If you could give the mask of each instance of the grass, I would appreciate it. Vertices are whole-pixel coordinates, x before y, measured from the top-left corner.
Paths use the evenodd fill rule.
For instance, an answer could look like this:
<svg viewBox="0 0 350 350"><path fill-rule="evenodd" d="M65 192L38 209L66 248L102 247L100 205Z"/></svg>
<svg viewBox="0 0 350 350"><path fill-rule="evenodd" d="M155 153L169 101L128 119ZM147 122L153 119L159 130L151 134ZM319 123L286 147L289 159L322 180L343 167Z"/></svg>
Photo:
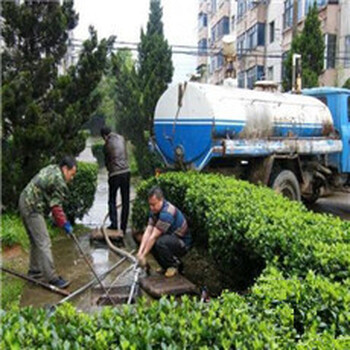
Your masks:
<svg viewBox="0 0 350 350"><path fill-rule="evenodd" d="M28 236L26 232L23 224L21 219L19 215L15 213L4 213L1 218L1 230L0 235L1 243L2 247L12 247L17 244L18 244L27 251L30 245ZM51 238L56 237L62 230L56 227L54 227L47 219L47 227Z"/></svg>
<svg viewBox="0 0 350 350"><path fill-rule="evenodd" d="M10 213L4 213L1 218L1 230L0 235L2 247L11 247L19 243L23 248L28 249L29 247L29 240L28 236L25 231L21 218L18 214Z"/></svg>
<svg viewBox="0 0 350 350"><path fill-rule="evenodd" d="M1 277L0 281L1 285L1 298L0 308L4 310L8 310L19 306L21 295L26 282L19 279L11 276L2 272L1 273ZM12 263L6 267L14 269Z"/></svg>
<svg viewBox="0 0 350 350"><path fill-rule="evenodd" d="M29 250L30 242L21 219L19 215L14 213L4 213L1 218L1 230L0 232L2 251L7 248L14 248L16 245L20 245L24 250L14 257L8 259L4 258L4 254L2 254L2 265L8 268L25 274L27 269L28 263L26 254ZM19 306L22 292L26 282L11 276L6 273L1 272L0 277L0 308L4 310L8 310ZM64 235L63 230L52 226L47 220L47 227L51 238L54 240ZM78 235L86 232L86 228L82 225L74 225L74 232Z"/></svg>

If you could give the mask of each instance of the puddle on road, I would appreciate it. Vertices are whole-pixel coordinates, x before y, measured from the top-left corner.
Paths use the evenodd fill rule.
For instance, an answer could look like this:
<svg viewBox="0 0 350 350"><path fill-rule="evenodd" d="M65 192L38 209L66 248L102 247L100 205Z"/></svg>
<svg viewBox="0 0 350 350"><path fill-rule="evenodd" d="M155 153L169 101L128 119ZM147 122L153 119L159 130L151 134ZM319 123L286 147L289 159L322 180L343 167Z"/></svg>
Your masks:
<svg viewBox="0 0 350 350"><path fill-rule="evenodd" d="M93 274L89 268L74 242L68 237L64 237L53 243L52 248L56 269L59 275L68 280L72 282L67 290L73 292L90 281L94 278ZM90 242L89 237L89 233L78 237L79 241L83 250L87 255L98 276L102 274L122 258L109 250L107 246L103 243L97 242ZM22 294L20 306L26 306L43 307L53 305L59 302L63 297L57 294L53 293L38 286L28 283ZM69 301L81 310L88 311L92 311L97 308L95 304L96 298L96 294L91 288ZM108 286L114 282L116 277L131 264L126 260L104 279L104 285ZM127 246L126 250L130 250Z"/></svg>

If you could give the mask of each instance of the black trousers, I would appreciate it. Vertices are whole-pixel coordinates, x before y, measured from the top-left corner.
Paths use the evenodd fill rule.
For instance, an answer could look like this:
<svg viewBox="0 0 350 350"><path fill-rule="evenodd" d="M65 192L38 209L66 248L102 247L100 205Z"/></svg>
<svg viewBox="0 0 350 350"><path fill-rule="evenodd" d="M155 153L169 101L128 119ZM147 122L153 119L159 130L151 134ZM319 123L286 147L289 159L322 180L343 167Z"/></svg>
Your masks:
<svg viewBox="0 0 350 350"><path fill-rule="evenodd" d="M109 199L108 203L109 207L109 215L112 227L118 230L118 216L116 202L117 194L119 187L121 191L122 208L121 215L121 222L120 229L124 232L126 231L129 213L130 197L130 172L121 174L110 177L108 181L109 185Z"/></svg>
<svg viewBox="0 0 350 350"><path fill-rule="evenodd" d="M176 236L177 235L164 234L157 239L151 251L154 257L159 264L164 270L170 267L176 267L176 268L180 267L181 262L179 258L185 255L188 250L183 240Z"/></svg>

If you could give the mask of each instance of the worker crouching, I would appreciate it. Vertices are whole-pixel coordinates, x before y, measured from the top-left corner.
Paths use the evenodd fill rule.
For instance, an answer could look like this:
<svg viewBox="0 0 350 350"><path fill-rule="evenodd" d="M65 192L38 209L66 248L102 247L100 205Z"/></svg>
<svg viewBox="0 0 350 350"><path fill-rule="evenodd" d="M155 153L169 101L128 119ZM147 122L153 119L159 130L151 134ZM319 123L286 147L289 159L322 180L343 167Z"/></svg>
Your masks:
<svg viewBox="0 0 350 350"><path fill-rule="evenodd" d="M181 211L172 204L164 199L162 191L159 187L153 187L148 194L148 201L150 209L149 219L147 227L143 235L137 257L140 265L145 267L147 254L151 252L161 267L164 271L166 277L172 277L182 270L182 263L180 258L186 254L190 248L192 243L192 238L188 230L187 222Z"/></svg>

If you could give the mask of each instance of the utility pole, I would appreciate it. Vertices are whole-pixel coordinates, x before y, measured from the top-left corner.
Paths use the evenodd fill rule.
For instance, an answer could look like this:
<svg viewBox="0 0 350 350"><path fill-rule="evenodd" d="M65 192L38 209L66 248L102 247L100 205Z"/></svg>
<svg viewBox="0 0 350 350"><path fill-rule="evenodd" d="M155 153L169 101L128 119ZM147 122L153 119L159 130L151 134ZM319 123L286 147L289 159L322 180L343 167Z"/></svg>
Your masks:
<svg viewBox="0 0 350 350"><path fill-rule="evenodd" d="M292 31L292 38L293 38L297 35L298 19L298 1L300 0L293 0L293 14Z"/></svg>
<svg viewBox="0 0 350 350"><path fill-rule="evenodd" d="M292 59L292 92L298 94L302 93L301 92L302 86L301 74L302 76L301 58L302 58L300 54L294 53Z"/></svg>

